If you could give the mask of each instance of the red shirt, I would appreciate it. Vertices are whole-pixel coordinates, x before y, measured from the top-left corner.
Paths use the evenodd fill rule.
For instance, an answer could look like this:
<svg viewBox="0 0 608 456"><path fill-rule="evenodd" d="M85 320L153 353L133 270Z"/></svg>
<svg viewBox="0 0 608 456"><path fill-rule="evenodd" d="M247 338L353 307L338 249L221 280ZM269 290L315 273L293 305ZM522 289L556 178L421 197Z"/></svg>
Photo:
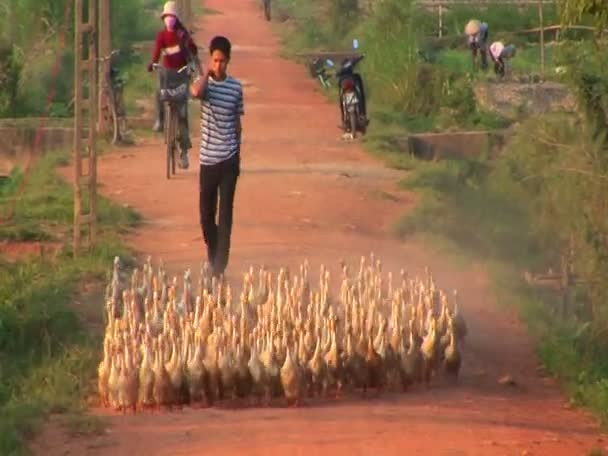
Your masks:
<svg viewBox="0 0 608 456"><path fill-rule="evenodd" d="M174 69L179 69L187 64L187 56L182 53L179 46L180 37L186 32L183 30L170 30L164 29L157 34L154 48L152 62L157 63L160 57L161 51L164 51L163 64L164 67ZM197 48L190 35L186 34L184 41L193 55L197 55Z"/></svg>

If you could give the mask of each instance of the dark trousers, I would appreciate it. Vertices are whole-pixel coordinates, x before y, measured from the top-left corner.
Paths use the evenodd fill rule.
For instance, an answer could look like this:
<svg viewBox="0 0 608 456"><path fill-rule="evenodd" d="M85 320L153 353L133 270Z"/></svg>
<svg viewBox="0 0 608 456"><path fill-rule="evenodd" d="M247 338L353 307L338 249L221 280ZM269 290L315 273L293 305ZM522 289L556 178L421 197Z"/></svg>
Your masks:
<svg viewBox="0 0 608 456"><path fill-rule="evenodd" d="M214 275L219 276L223 274L228 262L233 216L233 205L236 186L240 170L240 158L238 153L226 161L213 165L201 165L199 177L199 200L200 222L202 228L203 236L207 249L208 260L212 268Z"/></svg>
<svg viewBox="0 0 608 456"><path fill-rule="evenodd" d="M481 42L479 43L471 43L470 47L471 49L473 58L475 58L479 52L481 59L481 68L485 70L488 66L487 57L487 46L485 42Z"/></svg>

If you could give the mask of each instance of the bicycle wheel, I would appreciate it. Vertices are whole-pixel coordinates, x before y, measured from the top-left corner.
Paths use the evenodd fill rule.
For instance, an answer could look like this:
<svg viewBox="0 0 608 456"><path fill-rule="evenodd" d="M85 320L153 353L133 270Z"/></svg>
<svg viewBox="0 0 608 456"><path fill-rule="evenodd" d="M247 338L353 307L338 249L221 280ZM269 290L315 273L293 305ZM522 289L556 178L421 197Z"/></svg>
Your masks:
<svg viewBox="0 0 608 456"><path fill-rule="evenodd" d="M120 138L120 134L119 121L116 104L113 100L110 104L111 119L112 137L111 143L115 146Z"/></svg>
<svg viewBox="0 0 608 456"><path fill-rule="evenodd" d="M172 166L173 150L173 136L172 127L173 127L171 107L170 107L169 103L165 103L165 114L164 118L166 151L166 178L170 179Z"/></svg>
<svg viewBox="0 0 608 456"><path fill-rule="evenodd" d="M177 174L176 173L176 153L178 149L179 122L179 115L177 111L177 107L174 103L172 106L172 144L173 144L171 156L171 170L173 175Z"/></svg>
<svg viewBox="0 0 608 456"><path fill-rule="evenodd" d="M117 127L118 135L117 133L118 141L124 141L127 133L126 114L124 106L124 102L122 94L122 89L118 89L118 90L115 94L115 112Z"/></svg>
<svg viewBox="0 0 608 456"><path fill-rule="evenodd" d="M163 102L162 107L163 105L163 120L162 124L163 124L164 143L168 145L169 135L169 118L170 114L169 113L170 111L168 107L168 103L167 102Z"/></svg>
<svg viewBox="0 0 608 456"><path fill-rule="evenodd" d="M109 138L112 144L115 144L116 128L116 110L111 90L107 88L103 88L103 94L102 98L104 101L101 111L101 115L104 125L108 127L107 133L109 133Z"/></svg>

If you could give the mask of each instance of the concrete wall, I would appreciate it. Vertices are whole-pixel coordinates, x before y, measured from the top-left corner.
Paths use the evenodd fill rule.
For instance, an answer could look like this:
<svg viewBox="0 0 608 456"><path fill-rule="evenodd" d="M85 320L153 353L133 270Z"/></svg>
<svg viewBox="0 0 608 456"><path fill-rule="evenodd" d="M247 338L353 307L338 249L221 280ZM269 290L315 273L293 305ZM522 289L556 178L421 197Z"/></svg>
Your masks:
<svg viewBox="0 0 608 456"><path fill-rule="evenodd" d="M13 167L24 164L30 155L38 156L50 151L62 149L72 150L73 144L73 136L72 119L48 119L29 118L25 119L0 119L0 176L9 174ZM127 120L128 127L134 129L150 129L154 121L153 117L132 117ZM196 118L192 118L191 125L197 125ZM38 133L40 137L37 144L36 138Z"/></svg>
<svg viewBox="0 0 608 456"><path fill-rule="evenodd" d="M417 157L428 160L439 160L443 158L448 158L471 159L480 157L485 155L491 158L498 155L504 146L509 135L508 130L499 130L497 131L483 131L436 133L414 134L409 136L402 143L406 148L409 153Z"/></svg>
<svg viewBox="0 0 608 456"><path fill-rule="evenodd" d="M574 95L565 85L549 81L542 83L525 83L504 81L499 83L476 84L474 88L477 103L482 109L497 113L510 119L517 120L525 116L532 116L555 112L573 112L576 108L576 100Z"/></svg>
<svg viewBox="0 0 608 456"><path fill-rule="evenodd" d="M57 126L40 128L36 126L30 125L21 127L9 126L0 126L0 175L5 175L9 174L13 167L25 163L30 155L40 155L52 150L71 148L73 140L73 129L68 127L59 127ZM38 143L36 140L38 134L39 136Z"/></svg>

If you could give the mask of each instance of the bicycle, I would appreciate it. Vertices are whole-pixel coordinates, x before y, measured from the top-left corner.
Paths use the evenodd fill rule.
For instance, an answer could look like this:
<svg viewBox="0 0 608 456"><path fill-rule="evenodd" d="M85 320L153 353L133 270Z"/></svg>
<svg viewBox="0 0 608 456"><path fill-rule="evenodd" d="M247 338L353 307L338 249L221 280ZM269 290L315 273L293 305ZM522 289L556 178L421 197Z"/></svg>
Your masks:
<svg viewBox="0 0 608 456"><path fill-rule="evenodd" d="M104 69L104 79L105 83L102 88L102 100L105 100L101 110L101 114L104 118L105 124L110 124L112 129L111 134L111 143L114 145L120 141L124 141L128 135L126 120L126 113L123 95L123 90L125 81L121 78L117 68L112 64L112 58L120 52L119 50L113 50L108 56L99 58L99 61L103 63L108 62L107 66Z"/></svg>
<svg viewBox="0 0 608 456"><path fill-rule="evenodd" d="M320 58L316 57L309 62L309 70L312 77L319 80L321 87L327 90L331 85L330 78L332 77L327 72L326 63L329 64L329 60L323 62Z"/></svg>
<svg viewBox="0 0 608 456"><path fill-rule="evenodd" d="M175 153L179 146L181 138L181 134L179 126L179 114L180 104L186 104L186 117L187 111L188 90L190 73L186 71L184 79L175 78L176 75L183 76L185 71L189 69L189 65L186 65L176 71L171 71L159 64L152 64L153 69L162 71L161 82L161 100L164 105L164 126L166 150L166 178L170 179L171 175L175 175ZM173 74L174 80L170 80Z"/></svg>

